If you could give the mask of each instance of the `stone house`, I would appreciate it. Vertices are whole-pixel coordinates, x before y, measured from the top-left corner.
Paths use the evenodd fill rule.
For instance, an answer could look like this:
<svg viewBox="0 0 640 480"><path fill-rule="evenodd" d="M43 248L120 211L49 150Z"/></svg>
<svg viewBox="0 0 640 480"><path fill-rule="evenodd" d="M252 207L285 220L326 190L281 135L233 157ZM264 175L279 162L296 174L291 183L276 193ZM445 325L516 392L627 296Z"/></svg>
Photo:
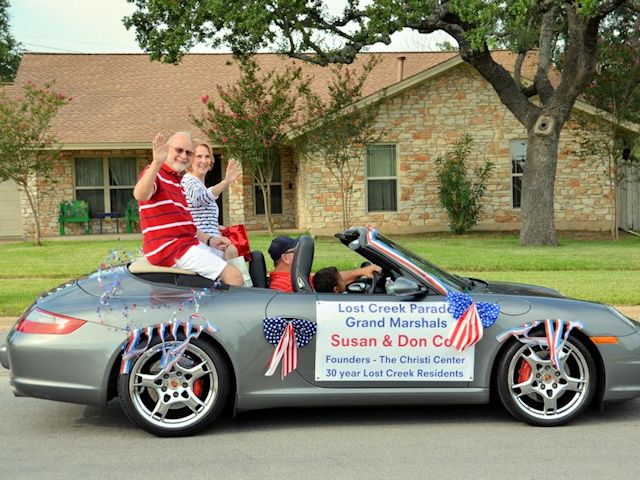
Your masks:
<svg viewBox="0 0 640 480"><path fill-rule="evenodd" d="M487 189L479 230L519 230L520 188L527 132L504 107L490 85L454 52L379 53L381 59L366 81L364 102L377 98L382 102L376 122L382 132L381 142L369 148L353 192L352 224L375 224L385 231L412 233L447 230L447 215L439 205L434 163L464 131L474 138L473 160L490 160L496 165ZM131 196L138 173L151 158L151 140L158 131L167 134L180 130L190 130L204 139L191 123L190 115L203 111L202 94L217 100L216 84L234 83L239 77L239 70L228 54L189 54L178 66L151 62L146 55L118 54L25 54L14 85L8 88L9 95L17 95L25 82L43 83L55 79L57 89L74 99L58 114L52 127L63 148L55 167L59 181L40 206L43 236L58 235L59 202L75 199L88 200L93 216L101 212L121 212ZM304 159L293 145L282 149L280 169L274 177L272 207L275 228L298 229L318 234L332 234L342 228L340 193L330 173L322 165ZM556 225L559 230L608 231L613 213L610 188L599 158L579 158L576 152L577 138L586 134L574 120L565 125L560 141L556 187ZM243 223L250 229L265 229L265 218L258 188L247 174L221 197L221 224ZM261 54L256 57L263 71L296 64L312 79L312 88L325 95L331 69L306 64L273 54ZM20 231L28 235L34 227L26 201L7 193L5 203L18 201L21 205L0 205L0 210L11 211ZM215 146L216 166L206 181L213 185L224 175L225 150ZM594 116L596 109L580 101L574 109L574 116ZM508 52L498 51L493 54L505 68L512 68L515 58ZM114 231L114 221L105 221L103 232ZM68 225L68 233L81 233L81 226ZM355 65L363 64L369 54L361 54ZM640 133L640 126L631 123L628 128ZM94 233L98 228L97 220L93 220Z"/></svg>

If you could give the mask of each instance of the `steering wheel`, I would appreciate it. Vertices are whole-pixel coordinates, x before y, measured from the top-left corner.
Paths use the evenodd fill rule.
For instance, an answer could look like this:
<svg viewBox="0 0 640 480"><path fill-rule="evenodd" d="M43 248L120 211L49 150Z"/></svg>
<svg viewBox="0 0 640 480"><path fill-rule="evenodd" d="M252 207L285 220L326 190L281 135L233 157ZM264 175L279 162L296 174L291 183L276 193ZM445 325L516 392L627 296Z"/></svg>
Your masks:
<svg viewBox="0 0 640 480"><path fill-rule="evenodd" d="M380 279L380 273L376 271L372 271L372 276L371 283L368 289L367 294L374 294L376 285Z"/></svg>

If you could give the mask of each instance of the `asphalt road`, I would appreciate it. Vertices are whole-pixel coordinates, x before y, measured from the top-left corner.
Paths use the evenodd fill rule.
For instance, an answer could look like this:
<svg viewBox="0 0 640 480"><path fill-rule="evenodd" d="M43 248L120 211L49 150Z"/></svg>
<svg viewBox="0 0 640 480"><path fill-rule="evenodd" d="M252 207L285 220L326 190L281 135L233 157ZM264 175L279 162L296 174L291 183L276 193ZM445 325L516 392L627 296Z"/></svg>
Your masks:
<svg viewBox="0 0 640 480"><path fill-rule="evenodd" d="M98 478L103 479L156 478L267 479L280 477L312 479L387 479L394 478L447 479L537 479L544 478L621 480L638 476L638 440L640 432L640 399L607 408L604 412L593 410L569 426L558 428L534 428L514 420L498 406L482 406L340 409L284 409L245 413L233 419L225 419L205 433L195 437L176 439L160 439L147 434L128 423L117 401L104 408L13 397L9 387L8 371L0 368L0 479L51 479Z"/></svg>

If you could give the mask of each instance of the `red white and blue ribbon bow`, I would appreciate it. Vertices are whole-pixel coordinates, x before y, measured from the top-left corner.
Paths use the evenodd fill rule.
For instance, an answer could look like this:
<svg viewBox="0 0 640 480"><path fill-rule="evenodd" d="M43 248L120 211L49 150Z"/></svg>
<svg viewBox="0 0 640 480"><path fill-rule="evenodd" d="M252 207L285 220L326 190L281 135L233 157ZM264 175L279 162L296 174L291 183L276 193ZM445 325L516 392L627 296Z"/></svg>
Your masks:
<svg viewBox="0 0 640 480"><path fill-rule="evenodd" d="M478 342L483 337L483 328L488 328L495 322L500 313L500 306L497 304L482 302L477 303L468 295L464 293L453 291L449 291L446 297L448 304L448 310L456 321L452 332L449 338L452 346L461 352Z"/></svg>
<svg viewBox="0 0 640 480"><path fill-rule="evenodd" d="M284 379L284 377L297 368L297 352L298 348L307 345L316 333L316 324L307 320L299 319L287 319L277 317L263 319L263 329L265 337L275 348L270 360L265 376L272 376L282 360L281 378Z"/></svg>
<svg viewBox="0 0 640 480"><path fill-rule="evenodd" d="M582 329L584 324L574 321L567 321L560 319L547 319L542 321L537 321L507 330L496 337L497 341L501 343L506 339L512 336L516 337L522 343L547 347L549 352L549 359L559 371L562 367L562 352L565 342L573 328ZM545 335L533 337L529 336L531 330L540 325L544 323Z"/></svg>

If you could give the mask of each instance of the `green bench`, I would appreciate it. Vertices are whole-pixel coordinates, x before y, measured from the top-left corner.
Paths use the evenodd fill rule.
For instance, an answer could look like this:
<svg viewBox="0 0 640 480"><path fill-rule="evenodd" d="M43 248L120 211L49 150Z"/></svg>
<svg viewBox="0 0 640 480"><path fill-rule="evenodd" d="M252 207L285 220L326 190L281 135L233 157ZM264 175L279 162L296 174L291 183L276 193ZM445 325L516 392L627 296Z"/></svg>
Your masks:
<svg viewBox="0 0 640 480"><path fill-rule="evenodd" d="M73 201L60 203L59 226L59 232L61 236L65 236L65 224L72 223L84 223L85 227L84 229L86 234L91 233L91 229L89 213L89 208L87 202L82 200L75 200Z"/></svg>
<svg viewBox="0 0 640 480"><path fill-rule="evenodd" d="M137 202L134 198L127 203L125 211L125 215L126 233L133 233L133 226L134 222L140 223L139 212L139 207Z"/></svg>

